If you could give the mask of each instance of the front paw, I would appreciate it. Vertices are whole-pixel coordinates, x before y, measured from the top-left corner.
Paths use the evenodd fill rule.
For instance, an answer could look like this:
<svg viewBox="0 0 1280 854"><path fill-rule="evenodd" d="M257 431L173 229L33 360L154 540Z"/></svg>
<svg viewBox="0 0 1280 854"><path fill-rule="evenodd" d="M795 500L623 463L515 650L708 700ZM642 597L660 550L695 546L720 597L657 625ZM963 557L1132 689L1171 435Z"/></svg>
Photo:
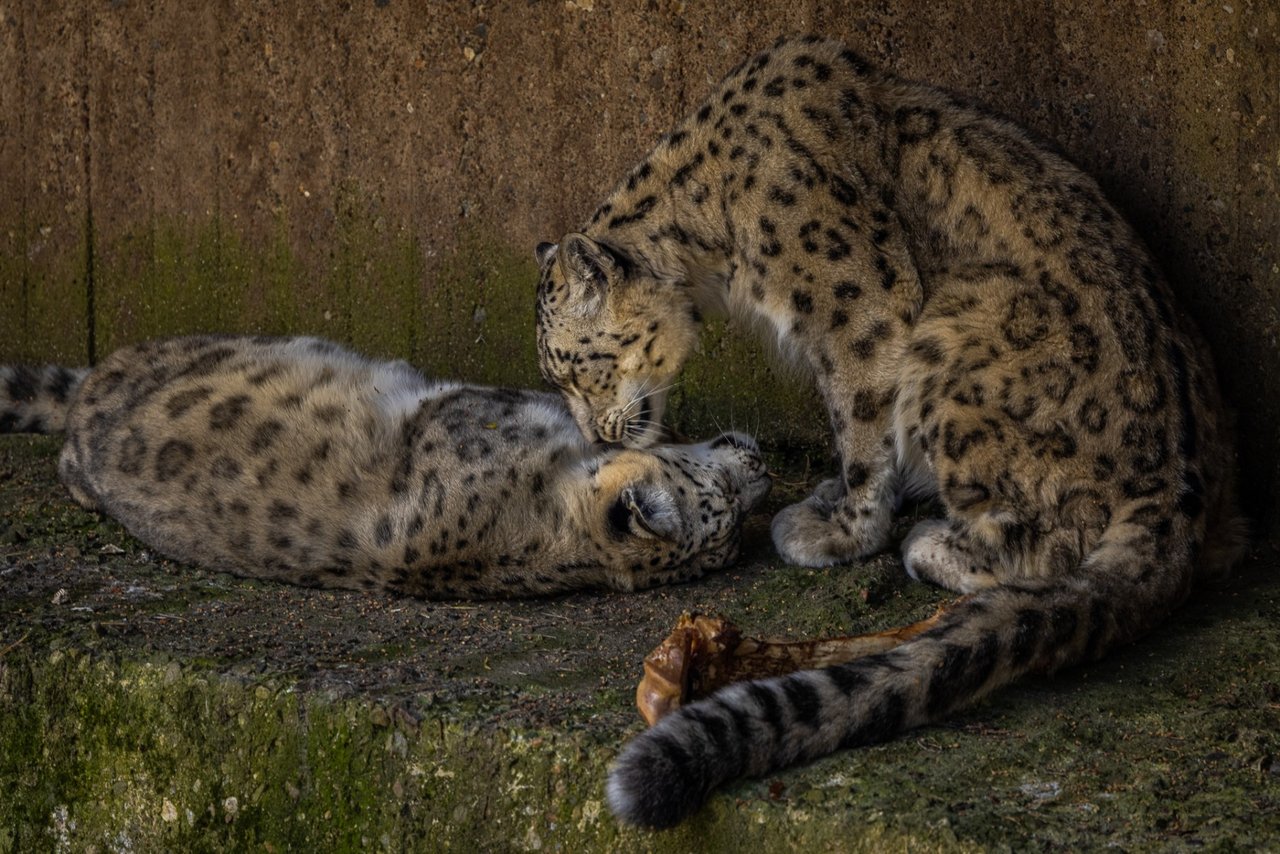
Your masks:
<svg viewBox="0 0 1280 854"><path fill-rule="evenodd" d="M904 567L913 580L930 582L945 589L962 594L969 594L993 586L998 583L989 566L990 559L974 548L972 542L945 521L935 519L918 522L901 544Z"/></svg>
<svg viewBox="0 0 1280 854"><path fill-rule="evenodd" d="M867 507L860 512L849 506L843 495L836 501L830 500L831 491L825 482L809 499L781 510L774 519L770 530L777 553L789 564L810 567L821 567L844 563L863 558L881 549L886 542L889 523L888 507Z"/></svg>

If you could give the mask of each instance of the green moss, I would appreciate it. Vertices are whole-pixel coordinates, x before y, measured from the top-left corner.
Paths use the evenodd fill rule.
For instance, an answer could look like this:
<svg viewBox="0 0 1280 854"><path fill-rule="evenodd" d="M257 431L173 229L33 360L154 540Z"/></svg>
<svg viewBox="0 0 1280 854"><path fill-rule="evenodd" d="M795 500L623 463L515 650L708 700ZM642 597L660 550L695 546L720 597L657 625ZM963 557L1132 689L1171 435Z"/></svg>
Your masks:
<svg viewBox="0 0 1280 854"><path fill-rule="evenodd" d="M96 253L95 275L99 358L121 346L147 338L235 329L250 301L250 282L233 240L229 241L221 222L216 219L206 222L156 221L115 236Z"/></svg>
<svg viewBox="0 0 1280 854"><path fill-rule="evenodd" d="M381 358L410 358L433 373L495 384L529 385L538 382L533 341L533 296L536 273L532 260L513 252L479 226L460 235L456 246L439 259L409 231L388 225L374 201L348 185L337 194L333 246L326 266L309 270L289 248L293 228L288 210L277 212L270 238L262 245L249 244L231 224L214 216L206 221L153 221L116 235L98 247L97 262L99 352L104 353L131 342L157 336L214 331L324 335ZM26 347L33 331L18 310L0 319L0 330ZM5 278L4 300L22 309L20 272Z"/></svg>
<svg viewBox="0 0 1280 854"><path fill-rule="evenodd" d="M0 802L0 850L32 850L52 847L151 850L441 850L650 850L656 838L619 829L603 810L601 783L612 750L586 736L508 731L475 732L439 717L407 727L393 726L361 704L299 695L272 684L248 686L167 663L130 663L69 652L9 655L0 667L0 776L11 796ZM724 849L748 826L758 842L777 848L799 841L849 850L839 822L796 828L780 821L757 827L752 815L770 812L724 800L687 828L662 836L662 847ZM907 840L873 825L868 839L902 845Z"/></svg>
<svg viewBox="0 0 1280 854"><path fill-rule="evenodd" d="M1208 633L1173 634L1085 673L1030 684L952 722L876 748L838 755L775 779L735 784L685 827L657 836L619 829L603 810L601 783L613 749L602 733L529 731L460 724L453 709L411 724L392 724L377 708L273 683L249 684L164 660L135 662L68 651L44 654L22 647L0 659L0 779L12 795L0 802L0 850L33 850L66 841L72 848L332 850L534 850L731 850L748 843L760 850L887 850L960 850L967 847L1075 847L1105 840L1139 848L1163 840L1254 847L1274 838L1280 795L1265 779L1280 742L1273 699L1278 648L1234 652L1226 642L1202 649ZM1185 670L1204 651L1220 677ZM1200 692L1190 695L1178 678L1195 680ZM1247 613L1238 628L1256 628Z"/></svg>
<svg viewBox="0 0 1280 854"><path fill-rule="evenodd" d="M337 239L335 263L317 298L327 305L324 326L329 334L360 351L386 358L410 356L416 352L424 324L428 322L422 311L423 295L426 273L423 251L415 236L406 230L395 230L379 212L376 200L370 200L354 185L343 185L337 196Z"/></svg>
<svg viewBox="0 0 1280 854"><path fill-rule="evenodd" d="M318 322L324 317L324 301L315 302L303 287L308 277L304 267L291 251L288 239L289 227L287 212L281 212L276 217L271 241L261 257L247 248L234 232L222 237L223 274L240 285L249 297L241 308L241 322L232 329L260 331L267 334L289 334L304 330L308 326L314 331ZM253 318L247 314L256 311L259 326L255 327Z"/></svg>
<svg viewBox="0 0 1280 854"><path fill-rule="evenodd" d="M25 228L17 227L25 223L13 223L7 230L0 226L0 325L24 330L29 324L27 301L26 266L25 259L26 251ZM14 348L11 358L26 356L18 348Z"/></svg>

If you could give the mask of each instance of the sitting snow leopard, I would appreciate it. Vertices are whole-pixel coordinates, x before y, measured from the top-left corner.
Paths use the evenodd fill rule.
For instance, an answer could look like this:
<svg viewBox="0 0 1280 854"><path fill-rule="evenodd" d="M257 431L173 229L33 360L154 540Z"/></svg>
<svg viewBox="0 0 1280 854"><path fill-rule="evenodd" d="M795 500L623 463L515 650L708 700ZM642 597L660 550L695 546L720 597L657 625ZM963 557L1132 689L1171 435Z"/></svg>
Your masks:
<svg viewBox="0 0 1280 854"><path fill-rule="evenodd" d="M1186 598L1194 577L1227 569L1244 543L1234 497L1234 460L1208 353L1140 242L1088 176L1008 122L936 89L876 69L839 43L811 38L782 41L742 63L619 184L580 232L539 247L538 335L541 371L563 393L584 434L643 447L662 417L666 389L695 349L703 315L723 312L746 323L808 369L821 393L834 434L840 473L773 521L775 548L791 564L819 566L856 560L886 547L891 513L904 497L937 495L947 519L919 523L902 545L908 573L969 596L929 632L894 650L842 666L732 687L667 717L624 749L607 786L613 811L627 822L665 827L686 817L719 784L740 775L758 775L927 722L1019 676L1090 660L1147 632Z"/></svg>
<svg viewBox="0 0 1280 854"><path fill-rule="evenodd" d="M141 540L169 557L238 574L316 586L388 591L431 598L527 596L591 587L628 591L698 576L735 560L742 518L768 491L769 479L753 439L730 433L702 445L658 447L645 452L586 443L555 394L428 381L404 362L374 362L315 338L192 337L149 342L119 350L93 370L0 368L0 432L66 432L59 476L80 504L112 515Z"/></svg>

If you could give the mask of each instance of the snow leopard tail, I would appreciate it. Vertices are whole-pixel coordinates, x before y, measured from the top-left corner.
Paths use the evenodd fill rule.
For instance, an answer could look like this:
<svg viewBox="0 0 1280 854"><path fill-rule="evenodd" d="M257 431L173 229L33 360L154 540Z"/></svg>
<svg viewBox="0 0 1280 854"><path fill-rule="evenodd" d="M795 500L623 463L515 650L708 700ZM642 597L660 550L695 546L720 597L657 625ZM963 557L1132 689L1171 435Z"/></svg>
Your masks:
<svg viewBox="0 0 1280 854"><path fill-rule="evenodd" d="M58 433L64 430L67 414L83 381L91 370L87 368L73 369L50 365L44 366L6 365L0 367L0 433Z"/></svg>
<svg viewBox="0 0 1280 854"><path fill-rule="evenodd" d="M729 686L705 700L680 708L628 743L608 774L607 795L612 812L625 823L657 828L673 826L698 809L716 787L741 776L760 776L843 749L884 741L905 730L931 722L1024 675L1051 673L1067 665L1093 660L1149 631L1187 597L1193 573L1190 554L1157 556L1154 549L1137 533L1125 543L1104 542L1076 573L1062 579L997 586L959 601L928 631L894 649L845 664Z"/></svg>

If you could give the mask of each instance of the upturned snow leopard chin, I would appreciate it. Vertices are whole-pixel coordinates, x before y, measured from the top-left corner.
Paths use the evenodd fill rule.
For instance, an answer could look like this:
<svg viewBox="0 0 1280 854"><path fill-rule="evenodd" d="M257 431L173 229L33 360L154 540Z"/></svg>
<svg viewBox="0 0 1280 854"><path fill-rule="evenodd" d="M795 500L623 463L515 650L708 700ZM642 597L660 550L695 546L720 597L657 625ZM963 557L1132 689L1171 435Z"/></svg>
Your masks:
<svg viewBox="0 0 1280 854"><path fill-rule="evenodd" d="M811 37L785 40L742 62L618 184L580 230L539 247L538 336L541 371L563 394L584 434L643 447L656 435L668 388L695 350L703 316L726 313L808 371L824 400L839 463L834 477L773 519L773 543L788 563L819 566L858 560L887 547L892 510L904 496L938 496L947 518L919 523L901 546L908 573L969 596L933 630L898 649L843 666L734 687L671 715L627 746L609 778L610 804L625 821L662 826L681 820L724 780L772 770L919 725L1020 676L1090 660L1149 631L1186 598L1194 578L1227 570L1244 542L1234 496L1234 459L1209 354L1143 245L1089 177L1014 125L962 99L876 68L842 44Z"/></svg>
<svg viewBox="0 0 1280 854"><path fill-rule="evenodd" d="M766 494L770 481L754 440L729 432L705 444L634 450L587 443L555 394L429 381L406 363L370 361L323 340L307 338L193 337L148 342L117 351L94 369L0 367L0 432L66 432L58 472L79 503L114 516L142 541L172 558L238 574L315 586L391 591L430 598L526 596L593 587L628 591L693 578L735 560L743 518Z"/></svg>

